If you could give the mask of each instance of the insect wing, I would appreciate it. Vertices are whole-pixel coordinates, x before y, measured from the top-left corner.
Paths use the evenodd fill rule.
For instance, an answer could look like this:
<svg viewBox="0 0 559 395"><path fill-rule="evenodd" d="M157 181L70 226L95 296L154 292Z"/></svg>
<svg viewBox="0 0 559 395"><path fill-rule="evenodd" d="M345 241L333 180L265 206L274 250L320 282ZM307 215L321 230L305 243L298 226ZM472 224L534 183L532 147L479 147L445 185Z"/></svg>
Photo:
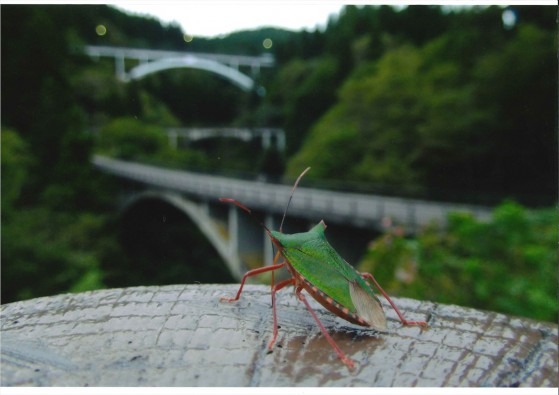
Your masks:
<svg viewBox="0 0 559 395"><path fill-rule="evenodd" d="M339 304L354 312L355 308L351 299L348 286L348 280L333 267L326 264L314 257L296 248L292 248L283 250L283 253L293 268L299 273L308 281L334 300Z"/></svg>
<svg viewBox="0 0 559 395"><path fill-rule="evenodd" d="M386 323L386 318L381 304L376 296L371 297L371 295L364 290L357 282L349 282L349 288L350 294L358 315L364 319L370 326L384 331L387 328Z"/></svg>

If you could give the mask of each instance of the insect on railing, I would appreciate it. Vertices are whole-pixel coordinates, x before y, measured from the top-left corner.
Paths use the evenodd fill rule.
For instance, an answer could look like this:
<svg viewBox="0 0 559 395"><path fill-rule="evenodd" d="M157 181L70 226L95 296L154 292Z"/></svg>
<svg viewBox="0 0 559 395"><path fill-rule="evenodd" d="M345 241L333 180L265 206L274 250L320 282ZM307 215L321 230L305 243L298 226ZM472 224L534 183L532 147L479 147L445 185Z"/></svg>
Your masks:
<svg viewBox="0 0 559 395"><path fill-rule="evenodd" d="M272 231L260 222L277 250L272 265L251 270L243 276L239 289L235 297L231 298L221 297L222 301L232 302L238 300L248 277L271 271L272 287L271 291L273 324L273 334L267 348L271 353L278 336L278 330L276 308L276 293L285 287L291 285L295 287L296 296L306 307L328 342L342 361L350 368L354 368L354 362L344 354L331 337L302 292L304 290L329 311L354 324L373 328L381 331L386 331L387 325L383 308L373 290L373 284L389 302L404 325L417 325L425 328L428 323L421 321L407 321L373 276L368 273L360 273L342 258L338 254L328 242L325 237L326 224L322 221L307 232L292 234L282 234L282 227L296 187L300 179L311 168L307 168L297 179L289 197L280 226L278 231ZM292 276L278 283L274 283L274 272L285 267ZM251 209L231 198L221 198L220 201L234 204L251 215Z"/></svg>

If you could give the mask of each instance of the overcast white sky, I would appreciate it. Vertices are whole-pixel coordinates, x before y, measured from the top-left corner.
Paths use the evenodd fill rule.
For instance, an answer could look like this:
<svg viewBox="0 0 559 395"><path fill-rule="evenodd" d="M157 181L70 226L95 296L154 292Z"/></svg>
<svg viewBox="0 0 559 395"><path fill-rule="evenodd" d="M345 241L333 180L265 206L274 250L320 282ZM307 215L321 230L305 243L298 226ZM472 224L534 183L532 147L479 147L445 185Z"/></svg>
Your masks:
<svg viewBox="0 0 559 395"><path fill-rule="evenodd" d="M295 30L300 30L306 28L314 29L317 25L325 26L331 14L338 14L343 6L343 2L302 2L298 3L285 1L240 1L218 2L214 1L198 2L157 2L153 1L133 2L114 2L118 9L133 13L154 16L163 22L169 22L174 21L180 24L184 32L190 35L211 37L225 34L240 30L253 29L264 26L280 27Z"/></svg>
<svg viewBox="0 0 559 395"><path fill-rule="evenodd" d="M436 1L420 0L397 1L385 0L356 0L352 1L326 0L197 0L124 0L113 3L119 9L138 14L153 16L163 22L178 22L184 32L190 35L210 37L227 34L234 31L258 28L264 26L280 27L295 30L309 29L313 31L316 26L325 26L330 15L339 13L344 4L389 4L393 5L412 4L472 5L477 4L485 5L498 4L503 5L536 4L543 4L556 5L554 0L441 0Z"/></svg>

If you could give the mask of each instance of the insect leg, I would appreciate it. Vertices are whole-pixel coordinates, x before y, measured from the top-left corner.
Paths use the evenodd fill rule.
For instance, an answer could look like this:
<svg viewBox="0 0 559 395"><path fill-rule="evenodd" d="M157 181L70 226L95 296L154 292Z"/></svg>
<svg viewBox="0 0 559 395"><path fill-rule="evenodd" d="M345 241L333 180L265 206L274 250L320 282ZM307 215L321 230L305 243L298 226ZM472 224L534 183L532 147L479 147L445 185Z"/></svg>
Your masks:
<svg viewBox="0 0 559 395"><path fill-rule="evenodd" d="M393 308L400 319L403 325L409 325L407 326L416 325L421 326L425 328L427 327L427 323L423 321L409 321L405 319L403 315L388 295L382 288L373 276L372 274L368 273L360 273L363 278L371 280L378 289L387 300Z"/></svg>
<svg viewBox="0 0 559 395"><path fill-rule="evenodd" d="M268 346L269 351L272 351L272 347L276 340L278 335L277 317L276 310L276 300L275 296L276 292L288 285L291 285L295 283L295 278L290 278L279 283L273 286L271 294L272 296L272 301L273 323L273 336Z"/></svg>
<svg viewBox="0 0 559 395"><path fill-rule="evenodd" d="M283 267L285 263L282 263L264 267L256 269L249 271L243 276L239 290L234 298L229 298L223 297L219 299L222 301L232 302L239 299L246 280L249 277L266 272L270 271L277 270Z"/></svg>
<svg viewBox="0 0 559 395"><path fill-rule="evenodd" d="M328 333L326 329L317 316L305 297L301 293L303 287L299 286L296 290L296 294L299 299L304 303L318 325L329 344L333 347L335 351L342 361L344 363L350 368L354 368L354 362L346 356L337 345Z"/></svg>
<svg viewBox="0 0 559 395"><path fill-rule="evenodd" d="M278 260L281 256L281 251L278 250L274 257L272 265L276 265ZM271 288L273 291L274 284L275 286L274 272L276 271L272 271L271 276Z"/></svg>

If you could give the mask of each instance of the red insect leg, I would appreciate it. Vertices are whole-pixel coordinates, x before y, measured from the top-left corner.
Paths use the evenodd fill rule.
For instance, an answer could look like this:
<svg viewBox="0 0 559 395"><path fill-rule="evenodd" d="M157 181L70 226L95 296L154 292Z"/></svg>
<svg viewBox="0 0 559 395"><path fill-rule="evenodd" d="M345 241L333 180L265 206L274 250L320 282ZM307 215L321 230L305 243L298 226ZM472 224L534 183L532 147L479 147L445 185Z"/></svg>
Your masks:
<svg viewBox="0 0 559 395"><path fill-rule="evenodd" d="M403 325L407 325L409 326L416 325L421 326L425 328L428 326L426 322L422 321L409 321L405 319L403 315L388 295L382 288L373 276L372 274L368 273L360 273L363 278L371 280L378 289L387 300L393 308L400 319Z"/></svg>
<svg viewBox="0 0 559 395"><path fill-rule="evenodd" d="M326 329L317 316L305 297L301 293L304 287L300 286L296 290L296 294L300 300L304 303L318 325L329 344L332 346L342 361L344 363L350 368L354 368L354 362L346 356L337 345L328 333Z"/></svg>
<svg viewBox="0 0 559 395"><path fill-rule="evenodd" d="M273 285L271 295L272 295L273 329L273 337L269 343L268 348L271 352L274 344L277 338L278 334L277 318L276 311L276 300L275 296L276 292L280 290L286 286L291 285L295 283L295 278L292 278L282 281L276 285Z"/></svg>
<svg viewBox="0 0 559 395"><path fill-rule="evenodd" d="M281 251L278 250L273 260L273 265L277 265L276 264L278 260L281 256ZM271 276L271 286L272 292L275 285L275 280L274 275L275 271L272 271ZM285 264L285 261L282 263Z"/></svg>
<svg viewBox="0 0 559 395"><path fill-rule="evenodd" d="M220 298L221 301L225 301L230 302L237 301L240 297L243 288L246 280L249 277L266 272L271 271L277 270L284 267L285 263L276 264L256 269L249 271L243 276L239 290L234 298L228 298L224 297Z"/></svg>

